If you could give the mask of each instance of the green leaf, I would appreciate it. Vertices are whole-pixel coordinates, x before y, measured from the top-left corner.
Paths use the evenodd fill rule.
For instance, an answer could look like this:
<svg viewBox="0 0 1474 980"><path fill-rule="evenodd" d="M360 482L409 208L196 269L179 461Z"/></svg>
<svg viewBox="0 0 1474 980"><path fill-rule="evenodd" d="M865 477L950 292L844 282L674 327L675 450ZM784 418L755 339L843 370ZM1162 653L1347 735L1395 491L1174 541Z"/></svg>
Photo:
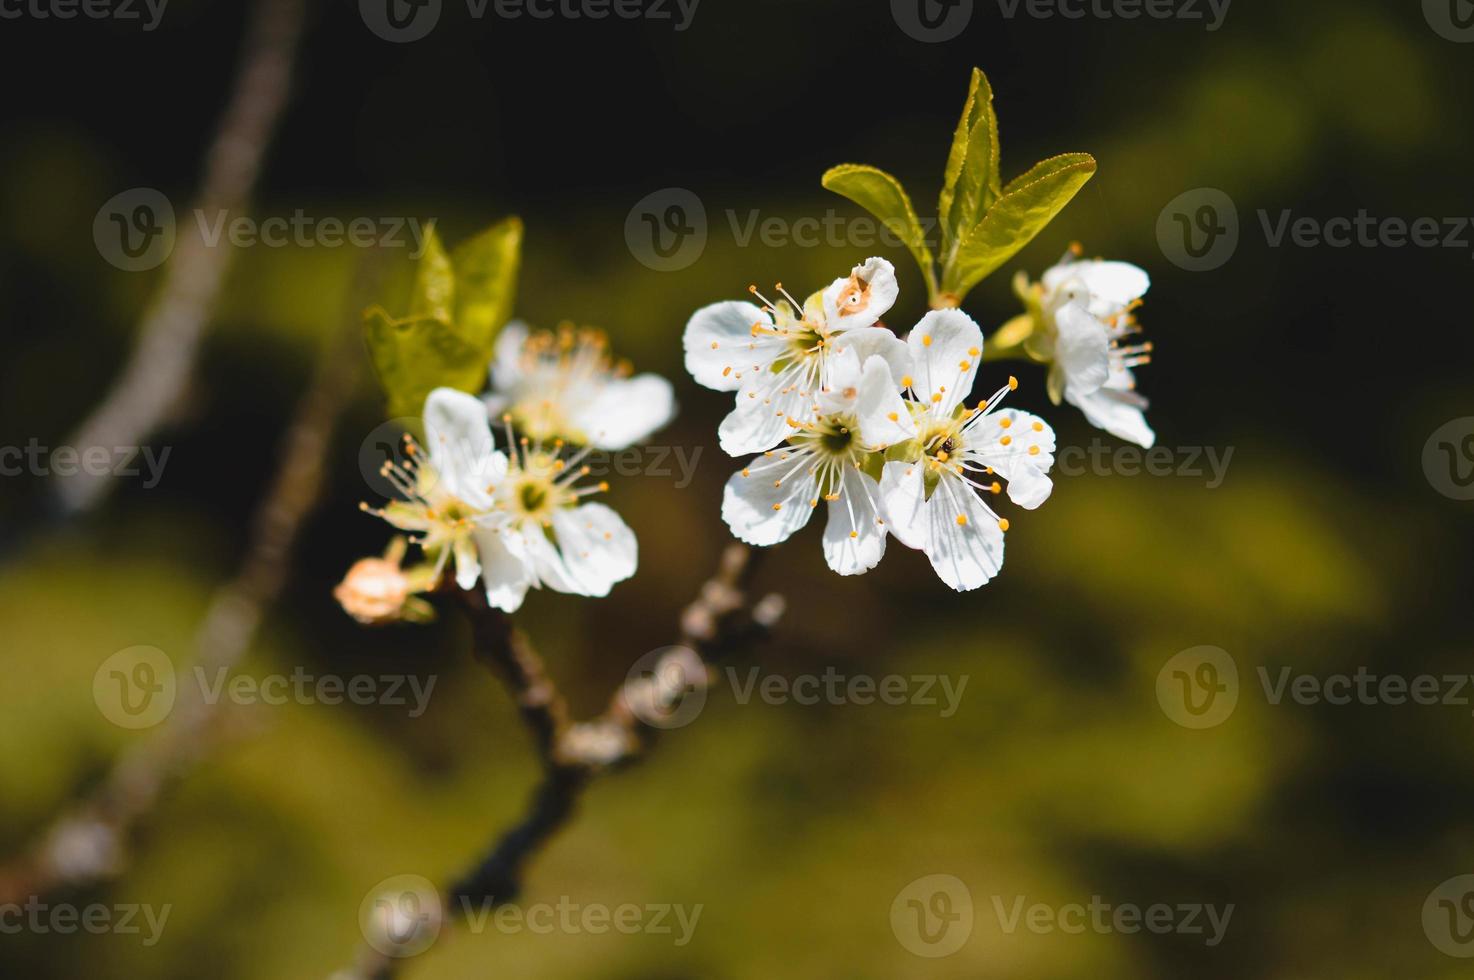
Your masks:
<svg viewBox="0 0 1474 980"><path fill-rule="evenodd" d="M452 322L455 282L451 262L444 249L433 223L428 228L425 240L425 249L417 264L410 302L410 316L436 319L448 325Z"/></svg>
<svg viewBox="0 0 1474 980"><path fill-rule="evenodd" d="M972 74L967 100L954 135L945 170L943 188L938 201L938 214L942 228L942 253L947 256L965 232L975 226L986 211L1000 195L999 144L997 122L993 107L993 93L984 73L975 67Z"/></svg>
<svg viewBox="0 0 1474 980"><path fill-rule="evenodd" d="M436 387L449 386L474 394L480 391L486 383L487 352L463 339L450 324L431 316L415 316L396 321L381 308L375 307L365 312L365 336L376 371L388 397L388 410L391 417L420 416L427 394Z"/></svg>
<svg viewBox="0 0 1474 980"><path fill-rule="evenodd" d="M1053 157L1038 164L1028 172L1003 188L1000 196L977 225L962 235L952 259L944 270L942 288L959 302L982 279L1005 263L1038 234L1066 205L1096 171L1096 161L1089 154L1075 153Z"/></svg>
<svg viewBox="0 0 1474 980"><path fill-rule="evenodd" d="M864 165L846 164L828 169L821 179L822 186L855 202L881 220L886 227L903 242L921 267L929 287L934 290L935 276L932 254L925 240L925 236L910 199L896 178L876 168Z"/></svg>
<svg viewBox="0 0 1474 980"><path fill-rule="evenodd" d="M452 322L463 339L489 355L496 334L511 316L520 262L520 251L523 235L523 224L518 217L509 217L453 249L450 261L455 276L454 315Z"/></svg>

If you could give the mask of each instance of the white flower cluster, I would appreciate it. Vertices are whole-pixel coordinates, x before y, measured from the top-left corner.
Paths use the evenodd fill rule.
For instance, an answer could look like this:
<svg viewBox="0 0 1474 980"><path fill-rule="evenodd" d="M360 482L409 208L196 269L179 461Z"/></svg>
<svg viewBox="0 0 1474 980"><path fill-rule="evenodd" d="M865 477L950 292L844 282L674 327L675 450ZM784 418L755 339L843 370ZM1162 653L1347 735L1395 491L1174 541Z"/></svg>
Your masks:
<svg viewBox="0 0 1474 980"><path fill-rule="evenodd" d="M737 539L758 546L776 545L805 525L822 500L829 511L822 544L828 565L841 575L861 574L880 563L888 534L925 553L942 581L959 592L982 586L1002 569L1007 523L985 499L1005 492L1014 504L1032 510L1049 498L1055 433L1040 417L1001 406L1015 379L968 407L983 349L982 331L967 314L952 308L925 314L903 341L878 322L898 296L893 266L873 257L801 304L780 287L776 303L751 290L761 303L721 302L698 310L687 324L684 340L686 366L696 381L714 390L735 392L736 405L720 426L721 447L733 456L760 453L726 484L721 513ZM1118 350L1115 340L1132 327L1128 309L1145 289L1118 263L1073 263L1055 268L1031 295L1050 320L1037 328L1053 343L1051 389L1081 407L1096 425L1150 435L1129 382L1134 353Z"/></svg>
<svg viewBox="0 0 1474 980"><path fill-rule="evenodd" d="M500 335L491 372L492 390L485 400L451 388L438 388L428 395L423 414L426 451L407 438L407 461L386 464L383 471L404 498L372 512L409 533L435 563L432 583L452 560L457 584L468 591L481 579L490 605L511 613L520 607L529 589L545 587L576 595L601 596L635 573L638 555L635 535L613 509L584 498L609 488L605 483L580 486L590 467L580 464L592 449L622 449L645 438L672 419L675 409L670 383L654 375L627 377L628 369L612 364L603 334L564 327L555 333L533 333L521 324L510 324ZM504 452L496 447L492 424L493 413L505 434Z"/></svg>

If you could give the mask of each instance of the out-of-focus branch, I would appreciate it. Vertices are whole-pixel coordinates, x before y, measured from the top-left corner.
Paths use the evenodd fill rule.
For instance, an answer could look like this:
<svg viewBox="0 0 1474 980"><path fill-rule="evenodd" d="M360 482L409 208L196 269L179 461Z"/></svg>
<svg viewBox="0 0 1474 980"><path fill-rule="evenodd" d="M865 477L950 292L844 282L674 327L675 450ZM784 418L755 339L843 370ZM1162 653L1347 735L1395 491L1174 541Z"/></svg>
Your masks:
<svg viewBox="0 0 1474 980"><path fill-rule="evenodd" d="M143 316L134 350L106 398L67 440L72 446L139 446L159 427L187 387L195 362L201 337L234 251L219 244L210 246L190 222L183 222L162 283ZM203 182L194 206L208 213L242 211L248 206L264 155L290 91L290 78L303 20L303 0L258 0L231 98L207 155ZM88 509L100 500L110 486L111 476L84 473L56 483L56 499L64 518Z"/></svg>
<svg viewBox="0 0 1474 980"><path fill-rule="evenodd" d="M781 616L785 606L780 596L770 595L752 604L747 591L757 564L753 550L735 542L724 551L718 570L681 614L681 645L668 649L647 675L630 677L613 695L606 713L588 722L570 723L564 702L528 639L475 592L463 593L471 616L475 653L503 679L535 740L543 762L543 776L521 818L499 836L487 856L452 886L435 925L450 925L455 909L490 908L517 900L526 863L570 820L585 789L596 776L643 757L661 728L653 723L674 702L710 684L708 661L732 655L765 637ZM402 961L365 945L353 969L335 975L334 980L391 980Z"/></svg>
<svg viewBox="0 0 1474 980"><path fill-rule="evenodd" d="M359 378L359 316L372 274L365 262L350 293L349 328L329 344L283 438L277 471L255 516L248 551L236 576L215 593L193 639L198 664L209 673L235 667L247 651L263 615L288 579L290 554L304 520L321 496L329 438ZM220 713L197 685L179 685L177 702L162 730L123 754L94 795L52 825L34 852L0 872L0 904L117 875L122 869L128 843L138 822L153 809L165 788L185 774L210 747Z"/></svg>

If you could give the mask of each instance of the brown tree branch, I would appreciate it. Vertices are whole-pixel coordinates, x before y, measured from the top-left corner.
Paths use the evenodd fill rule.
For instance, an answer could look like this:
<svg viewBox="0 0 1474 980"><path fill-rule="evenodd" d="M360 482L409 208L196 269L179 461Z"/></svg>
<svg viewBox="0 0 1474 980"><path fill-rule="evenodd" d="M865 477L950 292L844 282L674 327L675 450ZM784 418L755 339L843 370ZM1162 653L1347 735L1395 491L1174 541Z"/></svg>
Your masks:
<svg viewBox="0 0 1474 980"><path fill-rule="evenodd" d="M282 440L279 465L255 515L248 550L235 577L216 591L193 638L198 664L212 672L235 667L248 650L265 609L274 601L288 578L288 561L302 524L321 496L328 441L358 379L359 312L371 288L371 263L364 262L349 295L349 325L322 354L314 378L300 400ZM166 787L184 776L208 749L221 713L198 686L179 685L177 702L162 730L123 753L94 794L51 825L34 851L0 870L0 904L114 876L122 870L127 847L139 821L154 808Z"/></svg>
<svg viewBox="0 0 1474 980"><path fill-rule="evenodd" d="M106 397L70 437L69 444L81 447L140 445L161 424L189 382L202 334L233 255L233 248L208 244L200 233L183 234L193 223L183 223L163 280L144 315L133 354ZM289 93L291 70L302 28L303 0L258 0L232 95L207 156L203 182L194 205L205 212L238 212L247 207L261 164ZM110 485L110 476L84 474L56 483L57 501L64 517L86 510L99 501Z"/></svg>
<svg viewBox="0 0 1474 980"><path fill-rule="evenodd" d="M718 570L681 614L681 646L670 648L646 676L631 677L615 692L605 713L589 722L570 723L565 703L528 639L511 625L508 616L488 607L483 597L473 591L463 593L471 617L474 651L506 684L536 742L543 764L543 775L522 817L499 836L486 857L454 884L433 925L438 928L453 921L455 909L488 909L517 900L526 863L570 820L585 789L596 776L643 757L660 731L661 711L710 683L709 661L731 655L766 636L783 612L782 598L772 595L750 604L747 591L758 562L750 547L733 543L723 553ZM335 980L391 980L402 960L365 945L351 971L336 975Z"/></svg>

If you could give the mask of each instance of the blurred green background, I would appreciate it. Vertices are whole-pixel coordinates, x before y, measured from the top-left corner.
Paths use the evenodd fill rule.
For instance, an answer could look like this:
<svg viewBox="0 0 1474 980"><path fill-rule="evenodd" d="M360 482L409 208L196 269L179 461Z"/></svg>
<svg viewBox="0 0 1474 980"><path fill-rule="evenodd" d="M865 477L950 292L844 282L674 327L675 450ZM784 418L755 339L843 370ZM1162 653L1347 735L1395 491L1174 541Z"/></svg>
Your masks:
<svg viewBox="0 0 1474 980"><path fill-rule="evenodd" d="M680 330L695 307L780 279L794 291L820 288L873 248L739 245L726 212L792 219L858 210L817 186L826 166L856 160L890 169L929 208L972 65L986 69L997 95L1005 179L1057 151L1091 151L1101 170L1060 218L965 304L988 331L1015 313L1008 276L1045 269L1072 240L1153 273L1143 319L1158 355L1140 375L1161 446L1233 448L1227 477L1062 476L1049 503L1014 520L1005 572L981 591L956 596L897 543L874 573L842 580L823 567L817 523L770 556L757 586L790 600L779 635L747 661L772 674L943 674L970 679L956 715L921 706L742 704L720 686L697 721L663 739L648 763L593 786L576 821L529 870L526 901L704 905L694 938L578 934L457 936L408 964L406 977L670 978L813 977L1457 977L1469 972L1424 935L1423 900L1443 880L1474 870L1469 706L1269 705L1254 672L1444 674L1470 670L1471 504L1442 497L1423 476L1423 443L1444 422L1471 413L1470 248L1270 248L1257 215L1469 217L1474 49L1436 34L1417 3L1234 4L1216 32L1190 21L1008 18L981 1L962 35L939 44L909 38L883 1L703 0L688 31L651 21L471 21L456 3L427 40L392 45L370 34L348 1L314 10L291 102L258 189L257 215L434 217L451 243L512 212L529 225L517 311L535 324L570 319L607 328L618 351L675 381L683 413L656 441L703 453L692 485L653 475L616 480L611 501L640 536L641 573L602 602L536 593L520 616L581 716L596 712L637 656L675 640L677 613L729 537L717 509L732 462L715 445L727 397L695 387L681 369ZM455 609L430 628L359 629L329 595L350 562L383 547L387 529L354 509L370 495L357 460L383 409L368 371L330 447L328 493L304 531L285 598L270 611L242 673L413 674L438 680L422 718L392 706L256 706L146 822L125 875L57 901L173 905L157 946L133 936L0 935L0 975L22 977L323 978L352 959L364 894L396 873L451 879L518 813L537 775L528 739L497 682L472 662ZM149 643L183 666L209 595L237 566L291 406L343 319L356 248L239 249L186 401L153 443L173 450L157 489L130 480L86 520L26 537L50 488L45 478L0 479L0 524L14 540L0 569L0 855L17 855L139 735L110 725L92 702L92 674L116 650ZM236 5L174 0L155 32L108 21L7 21L0 71L11 93L0 129L0 300L5 310L0 445L59 444L106 391L162 272L124 273L100 259L90 229L101 202L131 186L159 187L182 213L230 81L244 14ZM1005 932L992 906L1020 895L1045 903L1234 903L1226 937ZM1222 188L1238 205L1242 239L1231 261L1210 273L1181 271L1159 249L1154 228L1164 204L1197 187ZM1180 727L1157 705L1156 674L1176 652L1209 643L1236 658L1243 690L1232 718L1201 732ZM914 957L892 933L891 901L910 881L939 872L965 881L976 909L971 940L948 959ZM637 200L668 186L695 191L711 225L700 260L673 273L646 268L625 244L624 221ZM1021 365L1015 404L1045 414L1066 446L1113 440L1044 398L1042 371ZM926 305L916 267L896 248L903 293L888 322L903 330Z"/></svg>

